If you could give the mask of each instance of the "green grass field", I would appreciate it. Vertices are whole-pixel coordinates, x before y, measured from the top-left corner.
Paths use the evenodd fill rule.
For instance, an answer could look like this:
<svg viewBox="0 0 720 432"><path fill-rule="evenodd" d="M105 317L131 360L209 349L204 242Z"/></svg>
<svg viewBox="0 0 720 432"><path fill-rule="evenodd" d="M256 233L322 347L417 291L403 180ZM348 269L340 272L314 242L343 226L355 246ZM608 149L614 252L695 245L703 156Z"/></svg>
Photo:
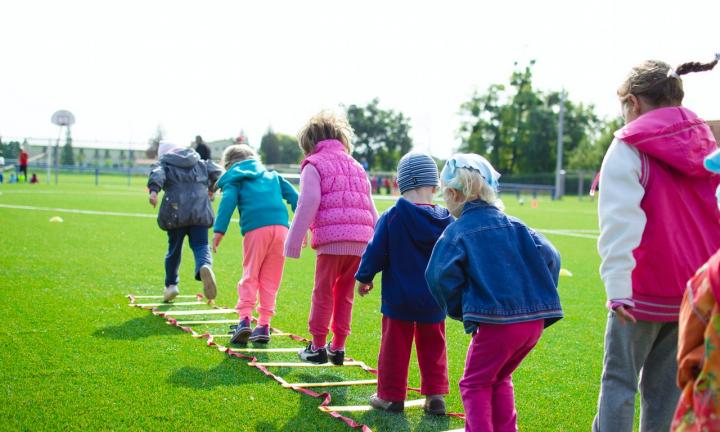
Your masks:
<svg viewBox="0 0 720 432"><path fill-rule="evenodd" d="M141 180L137 177L129 188L126 178L103 178L98 188L86 177L63 176L60 185L0 185L0 293L3 299L0 332L0 430L64 430L87 429L136 430L338 431L349 429L345 424L318 410L319 400L285 389L242 361L228 357L145 311L127 306L126 294L162 294L166 235L157 226ZM546 235L562 253L563 263L575 276L561 278L560 291L566 317L546 331L539 344L513 376L521 431L575 431L588 430L594 414L599 383L605 315L604 294L597 270L599 263L594 238L597 234L595 203L568 198L561 202L540 201L538 209L519 205L513 197L506 198L507 211L537 229L565 231ZM273 326L306 337L315 254L306 248L300 260L288 260ZM356 300L353 317L353 335L348 339L347 355L375 366L380 342L380 289ZM463 427L461 420L423 416L421 409L409 409L401 416L367 411L349 415L377 431L438 431ZM214 259L219 286L218 304L232 307L236 301L236 282L241 276L242 244L238 226L233 224ZM468 339L459 322L447 321L451 392L447 399L449 411L463 411L457 384L462 374ZM275 370L289 381L301 381L373 378L353 368ZM334 405L366 404L374 386L329 388ZM181 273L181 294L200 293L201 285L192 278L192 255L186 245ZM144 214L148 217L62 212L58 210L22 209L7 206L25 206ZM197 327L200 332L226 333L227 325ZM417 363L411 363L410 385L419 386ZM277 337L271 346L288 347L301 345ZM262 359L293 360L293 354L265 355ZM50 216L62 216L64 223L49 223ZM392 203L380 200L379 211Z"/></svg>

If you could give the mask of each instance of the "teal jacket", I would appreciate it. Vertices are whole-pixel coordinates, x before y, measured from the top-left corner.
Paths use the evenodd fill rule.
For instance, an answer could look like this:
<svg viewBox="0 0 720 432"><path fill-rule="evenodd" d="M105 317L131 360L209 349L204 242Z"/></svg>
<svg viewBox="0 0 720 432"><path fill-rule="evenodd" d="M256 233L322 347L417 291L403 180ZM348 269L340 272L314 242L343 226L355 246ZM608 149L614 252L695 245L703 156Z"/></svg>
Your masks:
<svg viewBox="0 0 720 432"><path fill-rule="evenodd" d="M217 214L214 226L214 232L225 234L236 207L239 211L241 231L243 235L251 231L265 226L280 225L289 227L289 214L284 199L295 211L298 199L298 192L290 183L274 171L268 171L258 160L250 159L232 165L218 181L217 185L222 191L222 197Z"/></svg>

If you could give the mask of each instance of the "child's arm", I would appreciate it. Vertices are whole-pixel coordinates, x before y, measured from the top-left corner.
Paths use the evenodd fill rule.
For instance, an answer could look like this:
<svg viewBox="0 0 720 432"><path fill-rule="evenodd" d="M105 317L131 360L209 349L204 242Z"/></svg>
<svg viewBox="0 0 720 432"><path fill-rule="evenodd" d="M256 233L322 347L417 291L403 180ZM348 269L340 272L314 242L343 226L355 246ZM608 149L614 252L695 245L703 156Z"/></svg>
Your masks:
<svg viewBox="0 0 720 432"><path fill-rule="evenodd" d="M286 240L284 253L286 257L295 258L299 258L301 248L307 232L315 217L320 204L321 192L320 176L316 168L308 164L302 170L300 181L300 187L301 191L291 227Z"/></svg>
<svg viewBox="0 0 720 432"><path fill-rule="evenodd" d="M361 296L366 294L373 288L373 280L376 274L383 271L388 258L388 229L387 225L388 213L384 213L378 220L375 230L374 235L362 257L360 265L355 277L358 282L358 292Z"/></svg>
<svg viewBox="0 0 720 432"><path fill-rule="evenodd" d="M208 188L210 192L214 192L217 190L216 186L217 180L221 177L222 173L222 169L218 165L211 161L207 161L207 167L209 183L209 188Z"/></svg>
<svg viewBox="0 0 720 432"><path fill-rule="evenodd" d="M598 248L601 258L600 273L605 285L608 300L615 310L622 309L621 315L626 307L618 305L622 303L632 307L632 273L636 265L633 252L640 244L647 220L641 204L645 191L641 183L642 165L639 152L621 141L615 140L609 148L602 165L598 206L600 233Z"/></svg>
<svg viewBox="0 0 720 432"><path fill-rule="evenodd" d="M226 231L232 216L238 203L238 192L236 186L228 184L224 186L221 201L219 205L213 228L214 233L213 244L213 250L215 253Z"/></svg>
<svg viewBox="0 0 720 432"><path fill-rule="evenodd" d="M149 201L152 206L156 208L157 202L157 196L159 192L163 188L166 177L165 172L161 164L158 162L151 166L151 170L148 179L147 186L149 193Z"/></svg>
<svg viewBox="0 0 720 432"><path fill-rule="evenodd" d="M297 208L298 202L298 193L294 186L283 177L279 175L280 183L282 196L291 207L292 211L295 212Z"/></svg>
<svg viewBox="0 0 720 432"><path fill-rule="evenodd" d="M547 265L553 279L555 285L557 288L559 281L559 274L561 267L561 258L559 253L557 250L547 238L541 234L529 228L529 233L533 238L536 245L545 262Z"/></svg>
<svg viewBox="0 0 720 432"><path fill-rule="evenodd" d="M451 318L462 321L462 301L463 291L467 283L465 273L463 269L465 265L465 254L462 248L445 236L441 236L433 250L425 275L430 291L440 306Z"/></svg>

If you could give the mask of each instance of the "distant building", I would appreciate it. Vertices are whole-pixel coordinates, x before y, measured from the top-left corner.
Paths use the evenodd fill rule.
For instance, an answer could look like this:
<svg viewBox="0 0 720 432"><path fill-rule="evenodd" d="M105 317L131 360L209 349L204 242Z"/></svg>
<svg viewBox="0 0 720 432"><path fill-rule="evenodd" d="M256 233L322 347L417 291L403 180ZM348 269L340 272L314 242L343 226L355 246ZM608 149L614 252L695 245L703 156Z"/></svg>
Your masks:
<svg viewBox="0 0 720 432"><path fill-rule="evenodd" d="M72 144L75 166L86 167L111 168L124 168L152 163L146 159L145 152L147 145L143 143L121 143L94 141L73 140ZM34 138L28 138L21 141L29 154L31 163L42 164L48 162L47 153L49 147L51 164L53 160L56 142L54 139ZM61 141L59 147L61 152L65 141Z"/></svg>
<svg viewBox="0 0 720 432"><path fill-rule="evenodd" d="M707 123L710 127L713 132L714 135L717 142L720 142L720 120L715 120L713 121L707 121Z"/></svg>

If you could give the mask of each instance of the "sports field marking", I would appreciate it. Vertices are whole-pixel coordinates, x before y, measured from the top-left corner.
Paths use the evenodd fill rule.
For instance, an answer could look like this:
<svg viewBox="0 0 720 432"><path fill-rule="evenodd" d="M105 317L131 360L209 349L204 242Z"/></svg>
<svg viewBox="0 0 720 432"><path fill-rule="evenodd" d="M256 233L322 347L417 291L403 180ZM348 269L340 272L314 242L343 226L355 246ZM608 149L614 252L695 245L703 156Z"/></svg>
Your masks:
<svg viewBox="0 0 720 432"><path fill-rule="evenodd" d="M340 412L356 412L369 411L373 410L373 407L369 405L356 405L352 406L328 406L320 407L320 411L333 412L331 411ZM414 407L420 407L424 406L425 398L403 402L405 408Z"/></svg>
<svg viewBox="0 0 720 432"><path fill-rule="evenodd" d="M370 385L377 384L377 379L370 379L366 380L341 381L333 382L327 382L305 383L282 383L282 386L286 388L303 388L326 387L342 387L349 386L366 385Z"/></svg>

